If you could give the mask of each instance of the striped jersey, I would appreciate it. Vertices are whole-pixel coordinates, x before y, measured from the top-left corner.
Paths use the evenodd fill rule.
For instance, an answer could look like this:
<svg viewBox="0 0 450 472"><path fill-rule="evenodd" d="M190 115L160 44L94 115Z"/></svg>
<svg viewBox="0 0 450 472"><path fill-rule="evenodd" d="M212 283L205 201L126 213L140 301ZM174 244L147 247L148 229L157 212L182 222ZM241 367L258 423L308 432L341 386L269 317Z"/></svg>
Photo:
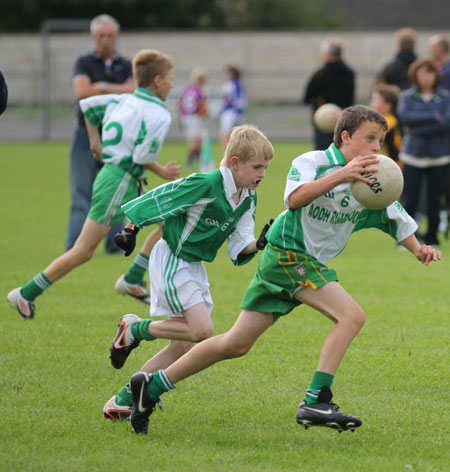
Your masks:
<svg viewBox="0 0 450 472"><path fill-rule="evenodd" d="M121 167L134 176L138 178L142 177L146 171L141 166L155 162L159 154L171 122L171 116L163 101L145 88L137 88L133 94L111 94L95 96L80 100L80 106L87 120L94 126L102 126L102 158L105 163L111 163Z"/></svg>
<svg viewBox="0 0 450 472"><path fill-rule="evenodd" d="M237 205L231 197L237 190L231 170L225 166L207 173L196 173L184 178L164 184L129 202L121 207L126 216L139 228L163 221L163 237L173 254L189 262L202 261L212 262L218 250L227 239L228 241L228 254L235 265L241 265L252 259L254 254L240 255L241 251L254 240L254 219L256 204L256 192L244 188Z"/></svg>
<svg viewBox="0 0 450 472"><path fill-rule="evenodd" d="M286 249L291 249L309 254L324 264L337 255L345 248L352 233L364 228L377 228L389 234L398 241L402 241L416 231L417 225L413 219L408 215L399 202L395 202L383 210L369 210L362 206L353 196L350 189L350 183L342 183L314 200L309 204L294 210L289 209L280 214L271 227L267 237L268 241L275 246ZM338 148L333 143L327 150L308 152L294 159L288 175L284 198L287 207L289 195L303 184L316 180L333 173L340 169L346 164L346 160Z"/></svg>

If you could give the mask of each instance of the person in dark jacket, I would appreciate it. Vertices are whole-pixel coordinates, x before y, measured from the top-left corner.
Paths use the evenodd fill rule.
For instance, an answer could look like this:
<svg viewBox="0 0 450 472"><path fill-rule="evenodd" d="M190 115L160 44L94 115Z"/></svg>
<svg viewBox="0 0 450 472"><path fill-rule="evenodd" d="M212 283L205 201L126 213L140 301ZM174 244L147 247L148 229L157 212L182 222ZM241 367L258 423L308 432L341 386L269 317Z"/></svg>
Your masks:
<svg viewBox="0 0 450 472"><path fill-rule="evenodd" d="M377 85L389 84L398 86L401 90L405 90L411 86L411 81L408 72L409 67L417 58L415 51L416 34L415 30L408 28L399 29L396 34L398 51L395 57L387 64L383 68L377 78Z"/></svg>
<svg viewBox="0 0 450 472"><path fill-rule="evenodd" d="M415 216L422 186L426 181L426 213L428 225L424 238L426 244L438 246L439 242L437 237L439 222L439 215L444 184L450 161L450 145L449 141L450 121L450 93L437 85L440 80L440 72L435 63L429 59L421 58L411 64L409 72L413 87L403 92L400 97L398 109L398 115L403 126L404 133L400 159L404 164L404 174L405 184L402 198L406 211Z"/></svg>
<svg viewBox="0 0 450 472"><path fill-rule="evenodd" d="M320 106L326 103L333 103L343 109L353 104L355 92L355 72L342 60L342 44L336 39L327 39L322 43L321 50L323 62L323 66L314 72L307 83L303 99L303 103L311 106L312 112L311 117ZM320 150L326 150L333 140L333 133L325 133L319 130L312 121L314 136L314 148Z"/></svg>
<svg viewBox="0 0 450 472"><path fill-rule="evenodd" d="M0 115L3 113L7 106L8 98L8 90L7 86L6 81L2 72L0 70Z"/></svg>

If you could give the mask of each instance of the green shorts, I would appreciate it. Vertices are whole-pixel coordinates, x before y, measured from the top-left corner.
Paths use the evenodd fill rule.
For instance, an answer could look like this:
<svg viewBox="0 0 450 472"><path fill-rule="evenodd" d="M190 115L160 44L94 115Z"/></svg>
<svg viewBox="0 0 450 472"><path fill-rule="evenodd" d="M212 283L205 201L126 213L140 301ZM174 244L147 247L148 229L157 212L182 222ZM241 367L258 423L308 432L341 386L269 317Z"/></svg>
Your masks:
<svg viewBox="0 0 450 472"><path fill-rule="evenodd" d="M274 314L274 321L292 310L301 303L292 296L303 287L310 286L315 290L329 282L338 280L336 272L309 255L298 251L282 249L274 246L269 243L259 257L258 270L245 291L241 304L241 308L248 310Z"/></svg>
<svg viewBox="0 0 450 472"><path fill-rule="evenodd" d="M88 218L100 223L110 226L113 226L125 217L121 209L121 205L139 196L139 181L134 177L123 169L115 165L106 163L102 168L94 181L91 207L88 214Z"/></svg>

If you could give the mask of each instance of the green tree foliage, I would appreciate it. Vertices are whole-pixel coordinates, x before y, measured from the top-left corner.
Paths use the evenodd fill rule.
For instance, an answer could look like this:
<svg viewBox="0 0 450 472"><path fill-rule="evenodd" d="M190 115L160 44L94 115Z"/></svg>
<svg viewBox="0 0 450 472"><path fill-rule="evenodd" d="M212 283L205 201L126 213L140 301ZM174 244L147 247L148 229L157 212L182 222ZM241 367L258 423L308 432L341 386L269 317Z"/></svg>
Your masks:
<svg viewBox="0 0 450 472"><path fill-rule="evenodd" d="M13 31L19 32L30 31L38 31L44 21L50 18L57 19L89 19L101 13L107 13L117 18L124 30L169 29L184 30L235 29L252 30L265 29L282 30L304 28L312 29L342 26L341 20L327 13L325 0L155 0L1 0L2 12L0 19L0 32Z"/></svg>

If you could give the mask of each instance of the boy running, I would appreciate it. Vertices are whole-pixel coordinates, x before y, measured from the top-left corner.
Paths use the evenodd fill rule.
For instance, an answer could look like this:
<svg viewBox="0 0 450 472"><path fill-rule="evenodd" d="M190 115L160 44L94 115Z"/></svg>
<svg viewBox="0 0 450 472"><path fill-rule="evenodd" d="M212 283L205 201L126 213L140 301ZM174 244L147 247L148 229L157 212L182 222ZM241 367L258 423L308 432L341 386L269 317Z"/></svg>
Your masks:
<svg viewBox="0 0 450 472"><path fill-rule="evenodd" d="M118 330L110 349L111 364L118 369L123 366L130 352L142 341L151 341L158 338L169 339L169 344L142 367L142 371L151 372L166 368L191 348L196 343L211 336L214 327L210 316L213 306L207 275L203 262L212 262L223 243L228 240L228 254L235 265L241 265L250 261L259 249L264 248L267 225L256 242L254 235L254 219L256 203L256 189L264 177L266 169L273 155L273 147L263 133L248 125L235 128L232 133L219 169L206 173L195 173L186 178L162 185L123 206L123 211L132 222L118 236L118 245L128 251L133 249L136 232L144 226L163 221L163 235L152 251L149 265L152 297L150 316L169 316L166 320L154 321L129 314L120 319ZM104 405L104 417L112 419L124 419L130 415L132 402L130 386L126 385Z"/></svg>
<svg viewBox="0 0 450 472"><path fill-rule="evenodd" d="M358 105L344 109L336 125L333 144L325 151L311 151L295 159L288 175L285 193L285 203L288 209L279 215L267 234L268 244L259 259L257 272L244 293L241 313L234 325L228 332L208 339L198 344L166 369L155 373L139 372L133 375L130 382L133 400L131 423L135 432L144 434L148 432L149 417L163 393L174 388L176 383L220 361L241 356L247 353L255 342L279 317L287 314L300 304L311 306L333 322L334 326L323 345L316 372L297 411L297 422L307 428L311 426L325 426L339 431L352 430L362 425L360 418L341 412L333 402L331 388L335 373L348 347L365 322L365 313L338 282L337 273L324 265L344 249L352 233L360 229L374 227L388 233L412 253L418 260L426 265L441 258L441 254L430 246L420 245L414 235L417 225L397 201L383 210L374 211L363 208L350 193L350 183L356 179L370 184L364 173L374 170L369 167L377 162L376 156L383 142L387 127L385 119L373 109Z"/></svg>
<svg viewBox="0 0 450 472"><path fill-rule="evenodd" d="M138 196L140 191L140 180L144 177L145 169L150 169L166 179L174 179L180 174L180 168L173 160L164 166L155 162L170 125L171 118L164 103L172 87L174 65L170 57L153 50L142 50L133 58L133 73L138 85L134 94L108 95L94 96L80 101L81 108L85 116L91 149L95 158L104 161L104 165L94 181L92 201L91 207L80 235L72 248L54 261L45 269L23 286L12 290L7 298L23 319L33 319L35 312L34 300L55 282L75 268L91 258L97 246L115 224L123 218L122 204ZM136 292L137 287L123 280L120 288L141 299L148 297L148 293ZM154 241L150 235L149 240L143 245L148 254ZM98 128L101 124L103 133L101 139Z"/></svg>

